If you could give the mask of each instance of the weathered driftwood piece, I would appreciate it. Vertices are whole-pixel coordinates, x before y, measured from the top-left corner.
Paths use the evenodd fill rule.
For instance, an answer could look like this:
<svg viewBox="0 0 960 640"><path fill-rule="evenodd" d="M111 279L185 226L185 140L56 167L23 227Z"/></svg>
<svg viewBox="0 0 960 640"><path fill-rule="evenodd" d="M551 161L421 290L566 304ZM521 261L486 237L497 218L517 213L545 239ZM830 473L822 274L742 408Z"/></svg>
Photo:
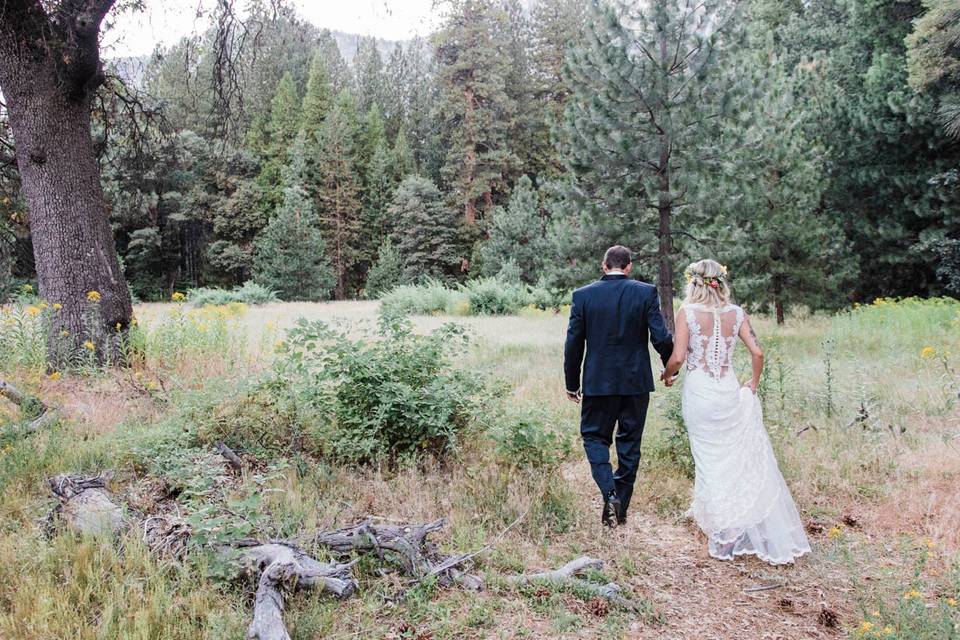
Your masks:
<svg viewBox="0 0 960 640"><path fill-rule="evenodd" d="M603 566L603 561L586 556L582 556L573 560L556 570L536 573L519 575L507 577L506 582L513 586L517 586L533 583L545 583L552 584L562 587L570 587L597 597L602 597L619 606L629 610L638 610L638 605L622 595L623 590L619 585L612 583L601 585L576 577L587 570L601 570Z"/></svg>
<svg viewBox="0 0 960 640"><path fill-rule="evenodd" d="M222 442L216 442L214 449L235 469L240 471L243 467L243 463L241 459L232 449Z"/></svg>
<svg viewBox="0 0 960 640"><path fill-rule="evenodd" d="M483 589L483 578L460 571L457 567L472 559L475 554L467 554L451 557L443 556L427 538L428 534L442 529L446 523L445 518L422 524L379 524L369 519L355 525L333 531L317 533L312 542L326 548L335 554L343 556L355 552L374 552L382 559L385 551L395 553L400 559L406 573L417 581L435 575L443 585L456 584L472 590Z"/></svg>
<svg viewBox="0 0 960 640"><path fill-rule="evenodd" d="M31 433L35 432L47 426L57 418L56 412L50 409L47 405L37 398L23 393L6 381L0 379L0 394L21 408L32 403L35 407L39 409L39 415L22 428L27 432Z"/></svg>
<svg viewBox="0 0 960 640"><path fill-rule="evenodd" d="M285 589L321 589L329 592L338 598L345 598L354 593L358 585L349 572L354 563L321 563L296 546L286 543L272 542L242 547L240 551L242 564L249 575L259 575L258 586L255 597L253 620L248 628L247 638L253 640L290 640L283 618Z"/></svg>
<svg viewBox="0 0 960 640"><path fill-rule="evenodd" d="M51 490L60 500L51 516L64 522L73 530L83 534L116 534L125 526L126 522L123 509L114 502L110 494L105 487L111 476L110 472L103 472L95 476L69 475L59 475L47 480Z"/></svg>

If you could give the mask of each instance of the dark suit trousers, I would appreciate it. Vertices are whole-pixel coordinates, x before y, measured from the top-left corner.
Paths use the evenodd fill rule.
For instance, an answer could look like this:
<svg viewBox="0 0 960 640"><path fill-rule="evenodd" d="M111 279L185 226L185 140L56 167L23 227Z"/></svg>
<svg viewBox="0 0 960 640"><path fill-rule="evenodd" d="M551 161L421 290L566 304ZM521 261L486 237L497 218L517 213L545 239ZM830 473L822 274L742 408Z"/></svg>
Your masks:
<svg viewBox="0 0 960 640"><path fill-rule="evenodd" d="M634 395L586 396L582 397L581 419L581 434L593 477L605 498L615 491L622 504L624 512L629 505L640 461L641 441L649 400L649 393ZM616 448L619 467L614 475L609 459L609 449L613 441L616 424Z"/></svg>

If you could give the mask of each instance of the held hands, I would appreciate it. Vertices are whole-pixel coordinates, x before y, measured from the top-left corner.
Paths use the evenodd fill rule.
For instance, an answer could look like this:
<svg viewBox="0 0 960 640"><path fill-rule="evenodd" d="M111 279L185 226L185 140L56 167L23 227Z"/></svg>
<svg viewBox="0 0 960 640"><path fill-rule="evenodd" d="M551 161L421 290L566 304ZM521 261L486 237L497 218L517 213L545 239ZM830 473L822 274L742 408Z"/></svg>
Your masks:
<svg viewBox="0 0 960 640"><path fill-rule="evenodd" d="M666 387L672 387L676 382L679 377L679 371L671 376L668 376L666 369L660 374L660 379Z"/></svg>

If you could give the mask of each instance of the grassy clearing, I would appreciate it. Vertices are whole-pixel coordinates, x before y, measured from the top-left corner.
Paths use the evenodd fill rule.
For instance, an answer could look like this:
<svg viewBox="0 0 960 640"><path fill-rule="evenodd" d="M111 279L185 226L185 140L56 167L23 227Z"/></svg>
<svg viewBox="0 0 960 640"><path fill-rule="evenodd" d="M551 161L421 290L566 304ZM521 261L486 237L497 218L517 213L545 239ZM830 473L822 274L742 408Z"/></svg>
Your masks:
<svg viewBox="0 0 960 640"><path fill-rule="evenodd" d="M676 638L832 637L839 628L855 637L950 638L958 636L960 510L955 497L960 481L957 356L960 351L960 305L950 301L880 301L835 317L791 318L782 328L761 317L756 323L770 363L762 389L767 422L785 474L811 533L816 553L794 567L776 569L748 560L726 565L705 558L704 542L684 517L690 486L675 414L678 390L656 392L645 436L644 461L630 526L611 534L599 528L595 492L575 438L577 408L562 398L561 349L566 319L550 312L452 318L473 336L472 347L458 362L504 382L488 401L490 416L508 416L465 441L451 460L391 467L380 465L357 468L298 452L264 455L240 478L228 478L195 436L216 415L267 421L270 434L290 427L285 412L241 405L269 371L296 317L337 321L351 336L375 322L376 302L206 307L160 304L138 306L140 359L131 370L103 371L80 367L51 378L42 366L33 325L41 316L21 307L7 310L0 338L4 376L63 409L65 420L47 432L24 438L13 428L23 417L4 405L6 425L0 433L0 638L241 638L249 616L251 585L224 578L224 568L200 552L183 564L152 558L136 537L113 541L59 534L47 539L38 523L53 505L42 481L53 473L117 469L113 488L132 509L152 510L173 490L196 528L211 536L286 536L350 523L369 514L400 520L451 519L441 542L448 551L474 551L522 518L478 564L491 588L477 595L425 583L397 599L403 580L359 564L360 595L342 604L312 594L292 597L287 618L294 638ZM500 575L557 567L580 553L606 560L605 576L629 588L645 608L636 615L601 607L580 594L547 588L507 588ZM451 317L416 317L416 331L434 331ZM509 453L551 451L549 460L526 456L522 465L510 464ZM219 521L214 503L241 517ZM782 587L756 593L745 589L773 583Z"/></svg>

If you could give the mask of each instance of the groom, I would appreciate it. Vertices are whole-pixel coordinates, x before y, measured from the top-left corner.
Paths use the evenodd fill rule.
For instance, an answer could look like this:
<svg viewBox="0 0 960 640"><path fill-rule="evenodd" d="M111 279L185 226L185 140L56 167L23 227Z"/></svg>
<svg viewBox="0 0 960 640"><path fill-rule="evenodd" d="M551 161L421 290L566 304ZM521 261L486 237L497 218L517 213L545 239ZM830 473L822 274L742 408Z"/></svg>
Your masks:
<svg viewBox="0 0 960 640"><path fill-rule="evenodd" d="M655 286L628 278L632 265L630 249L617 245L607 249L602 264L603 278L574 292L564 353L564 367L567 398L581 405L581 433L593 476L603 497L602 523L609 527L625 524L640 459L641 440L650 394L654 389L648 346L648 338L665 364L673 349L672 335L665 327ZM609 459L609 449L613 441L615 424L618 468L614 475Z"/></svg>

